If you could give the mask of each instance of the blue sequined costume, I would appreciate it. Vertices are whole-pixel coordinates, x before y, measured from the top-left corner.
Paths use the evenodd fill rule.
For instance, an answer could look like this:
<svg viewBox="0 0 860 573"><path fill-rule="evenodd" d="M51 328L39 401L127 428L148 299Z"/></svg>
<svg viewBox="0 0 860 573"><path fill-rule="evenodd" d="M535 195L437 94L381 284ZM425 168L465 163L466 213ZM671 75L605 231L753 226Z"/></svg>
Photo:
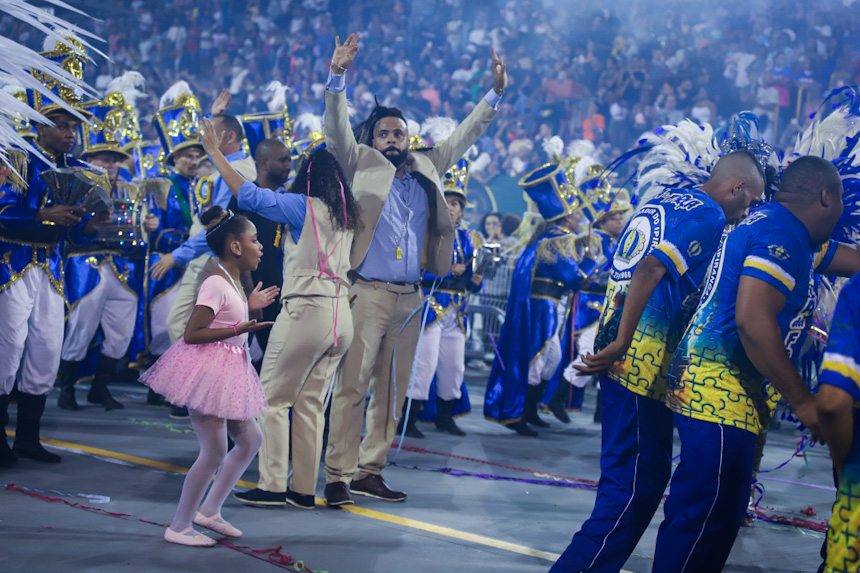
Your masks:
<svg viewBox="0 0 860 573"><path fill-rule="evenodd" d="M484 414L487 419L504 424L517 422L522 416L528 382L529 365L544 351L546 345L558 329L557 305L564 294L577 291L596 269L596 263L589 258L578 262L577 243L574 235L564 228L552 226L522 252L516 264L504 322L498 345L500 355L494 360L486 391Z"/></svg>
<svg viewBox="0 0 860 573"><path fill-rule="evenodd" d="M448 313L457 313L457 322L464 337L468 334L466 308L469 294L480 291L481 285L473 285L472 278L473 274L471 262L483 243L483 239L477 232L459 227L456 230L454 250L452 257L452 264L465 264L466 268L464 273L455 277L450 273L441 279L431 273L425 271L422 280L425 298L429 296L431 288L435 282L436 286L432 297L428 302L427 318L425 324L425 328L433 324ZM437 402L436 381L435 375L430 387L428 399L424 401L424 408L418 419L424 422L435 422L437 415ZM454 417L466 415L472 411L465 380L460 385L461 396L455 403L451 413Z"/></svg>

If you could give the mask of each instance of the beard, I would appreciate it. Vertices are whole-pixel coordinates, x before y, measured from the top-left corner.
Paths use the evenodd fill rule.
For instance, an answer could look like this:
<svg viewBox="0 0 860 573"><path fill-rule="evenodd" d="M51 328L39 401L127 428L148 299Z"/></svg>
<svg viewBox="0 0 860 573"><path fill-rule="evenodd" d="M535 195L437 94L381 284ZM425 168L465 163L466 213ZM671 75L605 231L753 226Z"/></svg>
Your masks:
<svg viewBox="0 0 860 573"><path fill-rule="evenodd" d="M406 161L408 154L408 150L401 150L395 147L387 147L383 153L388 160L397 168L401 167ZM390 151L394 151L397 152L393 154L389 154Z"/></svg>

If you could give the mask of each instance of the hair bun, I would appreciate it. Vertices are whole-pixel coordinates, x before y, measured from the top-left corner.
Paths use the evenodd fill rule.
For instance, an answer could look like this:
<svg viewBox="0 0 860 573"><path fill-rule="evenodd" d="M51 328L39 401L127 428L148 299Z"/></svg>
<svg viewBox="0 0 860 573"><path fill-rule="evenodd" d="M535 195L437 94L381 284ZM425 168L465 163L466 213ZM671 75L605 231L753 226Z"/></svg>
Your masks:
<svg viewBox="0 0 860 573"><path fill-rule="evenodd" d="M206 231L210 231L223 221L228 214L221 206L214 206L202 213L200 219Z"/></svg>

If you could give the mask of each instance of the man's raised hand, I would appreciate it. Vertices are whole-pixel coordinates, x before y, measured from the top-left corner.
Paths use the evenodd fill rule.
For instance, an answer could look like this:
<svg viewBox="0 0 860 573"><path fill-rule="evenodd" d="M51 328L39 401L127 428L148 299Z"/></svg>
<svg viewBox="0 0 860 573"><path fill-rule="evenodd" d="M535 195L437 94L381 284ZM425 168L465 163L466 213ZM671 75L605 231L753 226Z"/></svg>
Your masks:
<svg viewBox="0 0 860 573"><path fill-rule="evenodd" d="M506 66L503 58L496 53L494 48L492 48L492 60L494 83L494 91L500 96L506 89L508 81L506 70Z"/></svg>
<svg viewBox="0 0 860 573"><path fill-rule="evenodd" d="M211 114L213 117L217 115L224 114L229 106L231 99L231 94L229 90L225 88L220 93L218 97L213 104L211 108Z"/></svg>
<svg viewBox="0 0 860 573"><path fill-rule="evenodd" d="M221 144L224 133L218 133L215 128L212 120L205 118L201 118L201 127L199 130L200 141L203 146L205 151L211 158L218 152Z"/></svg>
<svg viewBox="0 0 860 573"><path fill-rule="evenodd" d="M361 33L354 33L349 35L345 42L341 46L338 35L335 39L336 46L332 59L331 71L336 75L342 75L353 62L356 54L359 49L358 41Z"/></svg>

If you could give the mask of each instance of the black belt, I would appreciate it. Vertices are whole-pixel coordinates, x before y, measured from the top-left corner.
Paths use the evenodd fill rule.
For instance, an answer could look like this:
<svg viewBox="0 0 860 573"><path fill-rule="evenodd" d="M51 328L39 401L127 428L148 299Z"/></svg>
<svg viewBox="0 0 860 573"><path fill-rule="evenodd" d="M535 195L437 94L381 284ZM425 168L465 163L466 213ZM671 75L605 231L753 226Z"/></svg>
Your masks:
<svg viewBox="0 0 860 573"><path fill-rule="evenodd" d="M47 246L52 247L58 245L62 237L65 228L58 225L42 225L36 229L22 230L14 230L4 229L3 233L0 237L0 240L4 240L14 243L32 243L41 246Z"/></svg>
<svg viewBox="0 0 860 573"><path fill-rule="evenodd" d="M464 275L454 277L446 277L442 279L436 285L436 291L451 291L465 293L467 289L467 281ZM420 284L424 290L430 291L433 287L435 281L431 280L425 280Z"/></svg>
<svg viewBox="0 0 860 573"><path fill-rule="evenodd" d="M534 280L530 287L530 296L535 297L545 297L559 300L562 298L566 291L564 286L553 282Z"/></svg>

